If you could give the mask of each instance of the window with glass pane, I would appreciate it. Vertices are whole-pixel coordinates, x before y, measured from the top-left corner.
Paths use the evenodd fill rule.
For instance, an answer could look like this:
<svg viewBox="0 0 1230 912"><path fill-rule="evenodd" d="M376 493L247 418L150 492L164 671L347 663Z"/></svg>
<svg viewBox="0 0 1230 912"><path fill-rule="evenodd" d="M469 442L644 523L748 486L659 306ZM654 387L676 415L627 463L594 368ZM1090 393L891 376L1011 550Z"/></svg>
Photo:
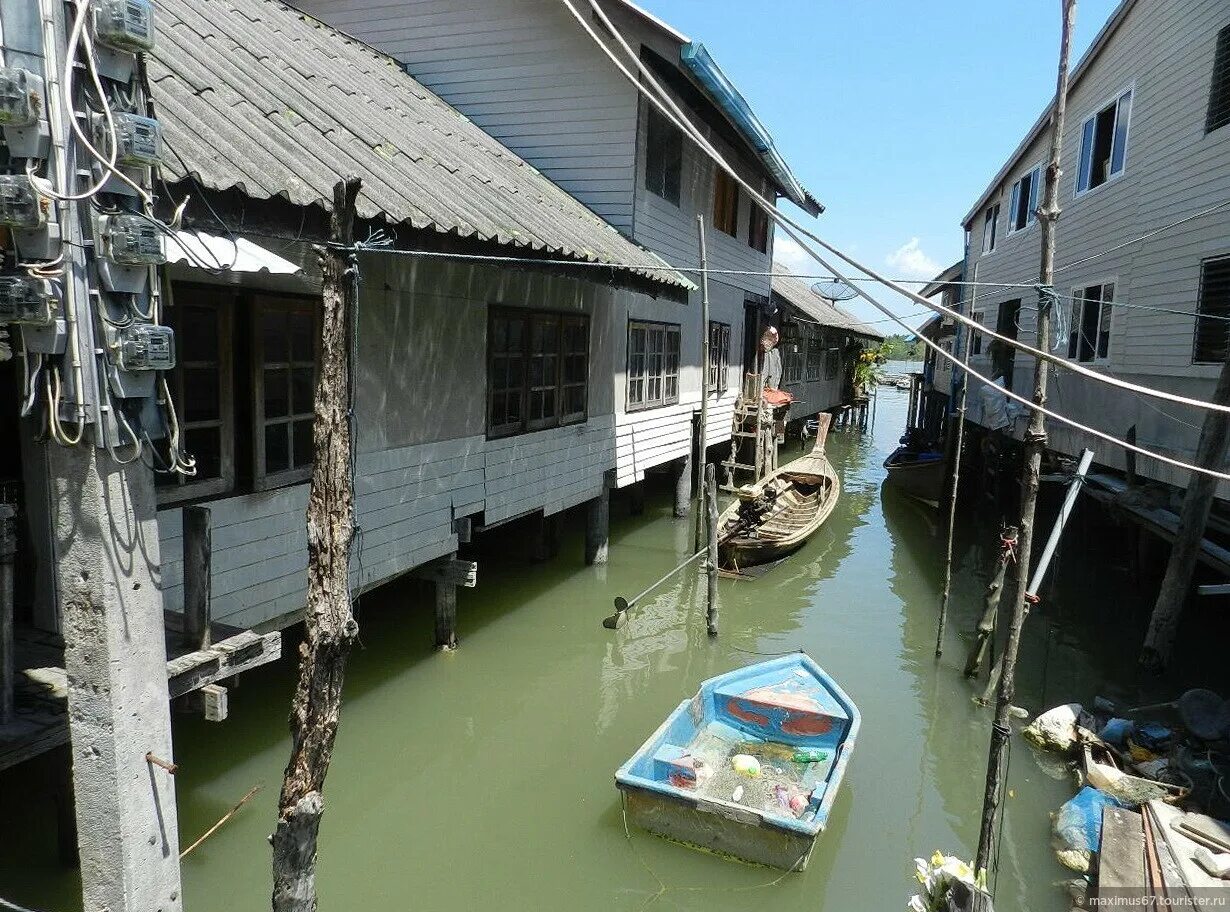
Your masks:
<svg viewBox="0 0 1230 912"><path fill-rule="evenodd" d="M589 317L582 315L498 308L490 312L488 340L488 435L492 437L506 436L585 420L587 409L588 347Z"/></svg>
<svg viewBox="0 0 1230 912"><path fill-rule="evenodd" d="M817 334L808 339L805 369L805 379L809 382L815 382L821 379L825 349L824 340Z"/></svg>
<svg viewBox="0 0 1230 912"><path fill-rule="evenodd" d="M627 409L630 411L679 402L680 330L679 325L634 321L629 321Z"/></svg>
<svg viewBox="0 0 1230 912"><path fill-rule="evenodd" d="M718 230L731 236L737 236L738 204L739 187L731 176L719 168L715 172L714 195L714 210L713 215L714 225Z"/></svg>
<svg viewBox="0 0 1230 912"><path fill-rule="evenodd" d="M316 367L317 310L313 301L261 297L254 301L253 313L256 324L256 379L255 437L256 467L254 483L258 490L309 477L313 456L313 410Z"/></svg>
<svg viewBox="0 0 1230 912"><path fill-rule="evenodd" d="M1218 33L1212 73L1206 120L1206 133L1219 129L1230 124L1230 24L1226 24Z"/></svg>
<svg viewBox="0 0 1230 912"><path fill-rule="evenodd" d="M1036 221L1041 170L1039 165L1014 183L1012 190L1008 221L1008 234L1024 229Z"/></svg>
<svg viewBox="0 0 1230 912"><path fill-rule="evenodd" d="M802 382L803 377L803 371L806 354L805 349L806 342L805 333L806 328L790 323L783 328L782 345L783 371L783 385Z"/></svg>
<svg viewBox="0 0 1230 912"><path fill-rule="evenodd" d="M1132 93L1129 89L1084 122L1083 129L1076 189L1078 194L1096 188L1123 172L1125 166L1130 118Z"/></svg>
<svg viewBox="0 0 1230 912"><path fill-rule="evenodd" d="M503 312L493 313L490 323L489 344L489 433L497 435L521 430L525 417L524 391L528 333L527 328L528 319L525 315Z"/></svg>
<svg viewBox="0 0 1230 912"><path fill-rule="evenodd" d="M1108 359L1109 355L1110 333L1115 289L1112 283L1084 287L1075 290L1071 309L1068 346L1068 358L1082 362Z"/></svg>
<svg viewBox="0 0 1230 912"><path fill-rule="evenodd" d="M824 364L826 381L835 379L838 373L840 358L839 353L839 349L835 347L828 347L825 352L825 360Z"/></svg>
<svg viewBox="0 0 1230 912"><path fill-rule="evenodd" d="M998 221L1001 206L997 203L987 210L984 219L984 229L982 251L985 254L995 251L997 240Z"/></svg>
<svg viewBox="0 0 1230 912"><path fill-rule="evenodd" d="M769 216L759 205L753 202L750 210L748 243L750 247L762 253L767 253L769 238Z"/></svg>
<svg viewBox="0 0 1230 912"><path fill-rule="evenodd" d="M231 323L235 293L229 289L177 285L172 296L173 305L166 308L165 319L175 332L176 366L166 377L182 428L184 452L196 459L196 474L190 477L163 471L156 473L159 501L163 503L230 492L235 484L232 380Z"/></svg>
<svg viewBox="0 0 1230 912"><path fill-rule="evenodd" d="M649 191L678 206L680 201L682 162L682 133L655 108L650 106L647 113L646 130L646 163L645 186Z"/></svg>
<svg viewBox="0 0 1230 912"><path fill-rule="evenodd" d="M978 356L982 354L983 348L983 334L975 330L971 330L970 341L970 352L971 356ZM974 311L971 315L972 320L981 326L985 324L985 312L979 311Z"/></svg>
<svg viewBox="0 0 1230 912"><path fill-rule="evenodd" d="M1197 363L1221 362L1230 356L1230 278L1230 255L1203 261L1198 299L1193 361Z"/></svg>
<svg viewBox="0 0 1230 912"><path fill-rule="evenodd" d="M730 328L729 324L710 322L709 327L710 342L708 382L710 391L720 396L728 388L730 333Z"/></svg>

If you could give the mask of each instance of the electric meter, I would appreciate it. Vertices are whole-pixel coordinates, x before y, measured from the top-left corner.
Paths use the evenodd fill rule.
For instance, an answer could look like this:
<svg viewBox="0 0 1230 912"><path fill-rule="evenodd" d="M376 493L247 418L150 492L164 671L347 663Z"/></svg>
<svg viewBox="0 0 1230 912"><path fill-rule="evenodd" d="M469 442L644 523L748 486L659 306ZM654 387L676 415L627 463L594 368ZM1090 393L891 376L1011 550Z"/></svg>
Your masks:
<svg viewBox="0 0 1230 912"><path fill-rule="evenodd" d="M173 330L169 327L151 324L135 323L118 331L115 347L117 367L125 371L169 370L175 366Z"/></svg>
<svg viewBox="0 0 1230 912"><path fill-rule="evenodd" d="M15 67L2 67L0 71L0 125L14 127L27 127L36 124L44 113L43 94L43 82L41 78L24 69Z"/></svg>
<svg viewBox="0 0 1230 912"><path fill-rule="evenodd" d="M156 119L128 113L114 114L117 146L117 162L122 165L137 166L155 166L162 162L162 141L160 124ZM96 115L94 119L96 142L101 149L101 143L109 141L106 118Z"/></svg>
<svg viewBox="0 0 1230 912"><path fill-rule="evenodd" d="M46 326L53 322L58 303L52 291L51 283L45 280L24 276L0 276L0 322L36 326Z"/></svg>
<svg viewBox="0 0 1230 912"><path fill-rule="evenodd" d="M149 0L96 0L92 5L94 38L101 44L120 51L137 52L153 50L154 44L154 20L153 7Z"/></svg>
<svg viewBox="0 0 1230 912"><path fill-rule="evenodd" d="M33 230L40 228L46 223L50 207L50 201L36 191L29 178L24 175L0 175L0 223L22 229Z"/></svg>
<svg viewBox="0 0 1230 912"><path fill-rule="evenodd" d="M161 235L157 226L141 216L129 212L105 217L102 229L102 255L115 263L128 266L162 265L166 259Z"/></svg>

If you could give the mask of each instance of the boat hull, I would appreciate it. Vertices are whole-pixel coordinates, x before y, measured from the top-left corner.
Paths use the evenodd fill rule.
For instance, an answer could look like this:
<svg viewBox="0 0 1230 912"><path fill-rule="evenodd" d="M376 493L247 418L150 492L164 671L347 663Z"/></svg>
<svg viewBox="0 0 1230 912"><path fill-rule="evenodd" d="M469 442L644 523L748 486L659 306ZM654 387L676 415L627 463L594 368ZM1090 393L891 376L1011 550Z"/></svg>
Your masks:
<svg viewBox="0 0 1230 912"><path fill-rule="evenodd" d="M621 783L620 788L625 797L625 808L629 821L648 832L697 848L749 862L786 870L801 871L805 869L818 837L784 830L762 824L757 818L717 804L708 807Z"/></svg>
<svg viewBox="0 0 1230 912"><path fill-rule="evenodd" d="M860 725L859 710L834 681L806 654L796 653L734 670L704 682L695 696L680 703L614 776L630 820L645 830L697 848L787 870L803 870L818 837L826 825L852 752Z"/></svg>
<svg viewBox="0 0 1230 912"><path fill-rule="evenodd" d="M942 454L922 453L901 446L885 460L884 466L887 471L887 482L903 492L919 499L937 503L942 499L948 463Z"/></svg>

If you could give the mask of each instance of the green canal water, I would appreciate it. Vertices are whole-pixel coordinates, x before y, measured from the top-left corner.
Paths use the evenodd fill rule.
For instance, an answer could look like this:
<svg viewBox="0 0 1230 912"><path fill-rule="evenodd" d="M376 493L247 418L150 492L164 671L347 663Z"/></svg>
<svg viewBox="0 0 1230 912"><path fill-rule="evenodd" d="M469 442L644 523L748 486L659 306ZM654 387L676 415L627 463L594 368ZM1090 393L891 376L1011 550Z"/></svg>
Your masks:
<svg viewBox="0 0 1230 912"><path fill-rule="evenodd" d="M671 518L667 489L651 491L643 517L615 502L609 566L584 568L579 527L568 529L559 558L538 566L524 561L517 529L487 543L480 556L480 586L462 592L459 609L461 649L449 655L430 651L431 615L422 593L405 586L372 593L361 601L362 645L350 662L339 739L327 785L318 882L323 910L632 910L644 908L743 912L751 908L900 910L913 890L912 858L940 849L972 858L977 832L990 715L974 706L960 670L992 554L969 509L963 513L954 606L943 660L933 654L944 544L935 513L882 489L882 462L901 432L906 394L882 389L872 430L836 430L829 449L844 481L844 495L833 517L802 551L757 582L721 582L721 637L711 641L704 632L703 585L689 575L644 602L618 633L600 626L615 595L629 596L675 564L689 549L691 524ZM832 818L805 872L787 876L700 853L625 827L611 775L668 713L706 678L772 654L804 648L839 681L863 711L863 730ZM288 743L285 721L296 669L286 660L242 679L223 725L177 715L175 733L181 844L190 843L256 784L263 791L183 863L185 908L190 912L268 909L270 832ZM1031 620L1017 701L1031 710L1100 692L1131 700L1160 684L1138 681L1132 663L1133 630L1116 635L1113 589L1130 597L1130 575L1122 560L1091 576L1079 554L1061 561L1055 612ZM1050 854L1048 815L1075 791L1062 770L1014 737L998 874L998 910L1067 910L1063 870ZM79 910L77 874L56 862L51 814L20 769L1 778L0 895L47 910Z"/></svg>

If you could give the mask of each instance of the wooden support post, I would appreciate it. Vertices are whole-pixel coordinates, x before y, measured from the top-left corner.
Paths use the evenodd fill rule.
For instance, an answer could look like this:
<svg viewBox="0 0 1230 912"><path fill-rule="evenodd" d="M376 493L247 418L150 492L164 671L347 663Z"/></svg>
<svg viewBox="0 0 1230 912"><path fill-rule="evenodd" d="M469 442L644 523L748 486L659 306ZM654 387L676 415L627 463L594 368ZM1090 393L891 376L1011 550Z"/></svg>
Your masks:
<svg viewBox="0 0 1230 912"><path fill-rule="evenodd" d="M457 588L453 583L440 579L433 582L435 610L435 646L438 650L447 651L455 649L458 644L456 629L457 605Z"/></svg>
<svg viewBox="0 0 1230 912"><path fill-rule="evenodd" d="M674 509L673 513L676 518L683 518L689 515L690 506L692 495L692 456L690 451L688 455L677 461L675 468L676 472Z"/></svg>
<svg viewBox="0 0 1230 912"><path fill-rule="evenodd" d="M642 480L634 483L627 489L628 493L628 497L629 511L631 516L636 517L643 516L645 509L645 482Z"/></svg>
<svg viewBox="0 0 1230 912"><path fill-rule="evenodd" d="M211 562L212 537L210 508L193 504L182 509L183 584L183 603L184 609L183 626L184 642L192 649L204 649L210 645Z"/></svg>
<svg viewBox="0 0 1230 912"><path fill-rule="evenodd" d="M984 593L984 612L976 630L976 641L972 646L964 671L965 677L972 678L978 675L989 645L993 642L1008 562L1009 551L1003 543L1010 542L1015 546L1016 529L1009 529L1001 533L1001 552L999 556L996 570Z"/></svg>
<svg viewBox="0 0 1230 912"><path fill-rule="evenodd" d="M1002 677L998 688L995 717L991 734L975 870L987 868L992 857L996 823L1003 794L1006 790L1004 756L1011 734L1010 713L1015 690L1015 673L1023 626L1028 607L1027 598L1034 518L1039 486L1041 462L1046 443L1046 427L1044 414L1035 407L1031 413L1025 436L1025 457L1022 475L1021 511L1018 538L1018 570L1008 634L1002 658ZM1063 0L1062 21L1056 92L1051 119L1050 149L1046 171L1044 203L1037 210L1042 251L1039 275L1039 303L1036 320L1036 349L1047 352L1051 347L1050 329L1051 311L1055 302L1054 290L1055 228L1060 215L1059 196L1060 165L1068 89L1070 47L1077 0ZM1033 405L1042 407L1047 400L1048 362L1039 358L1034 361Z"/></svg>
<svg viewBox="0 0 1230 912"><path fill-rule="evenodd" d="M601 565L607 563L609 552L609 538L610 514L609 505L611 480L608 476L605 480L600 495L590 500L586 507L585 565Z"/></svg>
<svg viewBox="0 0 1230 912"><path fill-rule="evenodd" d="M1192 473L1184 498L1178 526L1164 578L1152 614L1140 658L1141 665L1150 670L1162 670L1169 662L1174 640L1201 547L1218 483L1217 479L1203 473ZM1208 410L1205 416L1195 456L1195 464L1203 468L1223 470L1230 437L1230 414L1222 411ZM1213 401L1221 405L1230 404L1230 350L1222 366Z"/></svg>
<svg viewBox="0 0 1230 912"><path fill-rule="evenodd" d="M700 311L702 348L700 377L701 381L701 403L695 431L697 462L695 467L696 483L697 510L694 527L694 552L699 551L701 538L701 506L700 499L703 495L707 456L709 381L709 367L711 356L710 309L707 246L704 214L698 214L697 219L701 293L701 307ZM737 445L737 437L731 442ZM678 512L678 506L676 516L685 515ZM737 447L736 456L732 461L737 461Z"/></svg>
<svg viewBox="0 0 1230 912"><path fill-rule="evenodd" d="M6 724L13 719L16 675L14 641L14 563L16 551L15 512L11 505L0 505L0 724Z"/></svg>
<svg viewBox="0 0 1230 912"><path fill-rule="evenodd" d="M1125 450L1125 479L1128 486L1131 487L1135 486L1137 482L1137 463L1136 458L1137 454L1131 450ZM1135 445L1137 441L1137 427L1134 423L1128 430L1126 434L1126 440L1130 445Z"/></svg>
<svg viewBox="0 0 1230 912"><path fill-rule="evenodd" d="M705 471L707 518L707 538L708 550L706 566L707 580L706 622L708 634L715 637L718 633L719 608L717 591L718 577L718 519L716 469L712 464L708 464Z"/></svg>
<svg viewBox="0 0 1230 912"><path fill-rule="evenodd" d="M556 557L559 552L561 531L560 514L553 514L549 516L539 514L536 518L536 527L532 544L532 560L540 563L548 561Z"/></svg>
<svg viewBox="0 0 1230 912"><path fill-rule="evenodd" d="M317 907L316 870L318 833L324 809L323 789L336 739L346 661L359 629L353 616L349 584L350 548L354 531L354 495L352 453L353 370L349 357L354 336L359 277L357 255L347 249L352 247L356 200L360 186L359 178L350 178L335 185L331 222L331 239L336 246L319 248L322 270L322 306L319 370L315 391L313 436L315 454L307 508L308 578L305 618L305 639L301 647L299 674L290 716L292 750L279 796L277 825L272 838L272 912L315 912Z"/></svg>

